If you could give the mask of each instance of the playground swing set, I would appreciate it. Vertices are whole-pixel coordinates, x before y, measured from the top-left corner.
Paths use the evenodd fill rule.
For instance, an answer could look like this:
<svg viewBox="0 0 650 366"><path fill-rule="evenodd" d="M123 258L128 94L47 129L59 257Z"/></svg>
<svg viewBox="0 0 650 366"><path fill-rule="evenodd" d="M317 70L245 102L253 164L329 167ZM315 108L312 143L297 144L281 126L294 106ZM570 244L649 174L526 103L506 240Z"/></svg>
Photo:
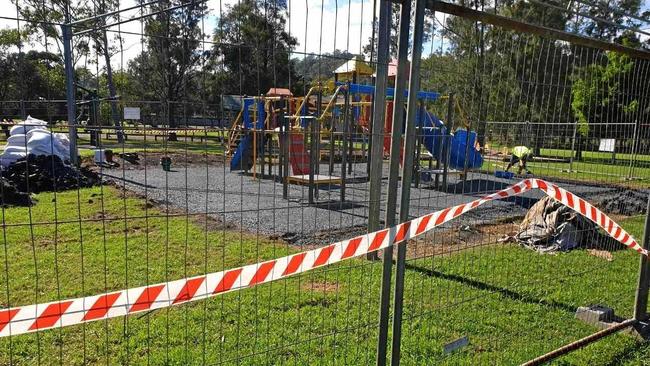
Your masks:
<svg viewBox="0 0 650 366"><path fill-rule="evenodd" d="M230 170L250 173L255 178L268 176L283 182L283 197L288 198L288 184L300 184L309 186L309 202L314 203L318 196L319 186L339 187L341 201L345 201L345 187L347 176L353 172L353 164L369 160L368 143L370 132L372 101L375 90L374 86L350 82L340 82L336 79L327 85L320 84L309 89L304 97L295 97L289 94L243 97L240 111L229 129L226 154L230 159ZM476 132L458 128L453 134L451 124L446 126L441 120L427 110L427 103L445 98L452 104L454 98L427 91L420 91L417 96L419 104L416 119L418 136L415 161L428 160L428 168L416 163L416 186L422 182L435 182L437 188L440 175L445 183L449 174L464 174L469 170L481 167L483 159L478 149ZM392 130L393 101L394 89L387 88L386 114L383 147L385 157L390 155L390 137ZM321 174L321 162L327 163L327 174ZM340 166L340 176L333 176L337 162ZM403 162L403 147L399 153ZM355 180L362 179L355 175Z"/></svg>

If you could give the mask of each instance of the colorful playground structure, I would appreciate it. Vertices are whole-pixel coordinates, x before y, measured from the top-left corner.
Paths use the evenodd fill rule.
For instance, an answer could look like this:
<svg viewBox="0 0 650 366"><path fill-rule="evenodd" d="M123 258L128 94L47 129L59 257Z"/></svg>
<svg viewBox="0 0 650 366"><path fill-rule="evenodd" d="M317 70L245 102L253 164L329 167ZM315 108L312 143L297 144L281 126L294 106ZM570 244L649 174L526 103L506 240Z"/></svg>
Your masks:
<svg viewBox="0 0 650 366"><path fill-rule="evenodd" d="M273 88L264 96L242 97L241 109L232 123L228 133L226 154L230 159L230 170L249 173L254 177L269 177L283 181L285 198L287 194L287 184L304 184L309 186L310 204L318 194L318 185L333 185L341 187L341 200L344 200L346 176L352 173L354 163L368 162L372 103L375 90L374 86L342 81L335 81L312 87L305 96L295 97L286 89ZM428 167L420 163L415 164L417 183L435 181L437 185L439 175L445 182L448 174L463 174L470 170L482 167L483 159L478 148L476 132L460 128L452 132L453 126L447 125L427 109L427 105L443 97L435 92L421 91L417 93L418 105L416 119L418 136L415 162L429 161ZM384 124L384 157L389 156L394 104L393 99L394 89L387 88L386 117ZM339 170L341 174L335 176L335 170ZM403 160L403 148L400 154Z"/></svg>

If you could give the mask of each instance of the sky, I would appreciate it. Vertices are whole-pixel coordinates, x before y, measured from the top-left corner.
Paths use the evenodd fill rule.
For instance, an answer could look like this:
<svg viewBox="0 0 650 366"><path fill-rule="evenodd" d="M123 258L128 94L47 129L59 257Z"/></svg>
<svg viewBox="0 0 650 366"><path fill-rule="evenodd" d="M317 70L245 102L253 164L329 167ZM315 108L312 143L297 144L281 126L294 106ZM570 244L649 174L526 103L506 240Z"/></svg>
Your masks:
<svg viewBox="0 0 650 366"><path fill-rule="evenodd" d="M347 50L352 53L359 53L371 35L372 31L372 14L373 0L288 0L287 30L299 42L294 56L300 57L305 53L321 54L334 51L334 49ZM203 26L209 40L217 25L219 14L238 2L238 0L208 0L207 4L210 12L205 18ZM124 56L119 55L113 56L118 64L123 58L125 63L142 51L141 36L123 34ZM141 33L141 21L133 21L122 25L118 28L124 32ZM9 0L0 0L0 9L6 9L3 14L16 14L16 6ZM13 20L0 19L0 28L16 28L17 22ZM138 10L122 12L122 20L139 15ZM124 9L138 4L133 0L123 0L119 7ZM112 27L111 30L117 31L118 27ZM211 46L207 43L206 48Z"/></svg>
<svg viewBox="0 0 650 366"><path fill-rule="evenodd" d="M288 7L287 31L298 40L298 45L295 49L294 57L301 57L305 53L322 54L335 51L334 49L345 50L354 54L359 53L368 40L372 33L372 17L373 0L286 0ZM137 35L123 35L123 41L124 53L113 56L113 62L118 69L127 68L127 62L142 51L141 37ZM209 13L205 18L204 29L207 36L205 40L209 40L217 24L220 13L225 12L228 7L236 3L240 0L207 0ZM9 0L0 0L0 9L4 9L0 16L13 17L16 13L16 6ZM141 21L132 21L120 26L119 30L127 32L141 33ZM16 20L0 19L0 28L16 28ZM136 0L120 0L120 8L124 9L136 5ZM122 19L127 19L139 15L138 9L121 13ZM427 55L432 46L431 41L424 46L423 54ZM650 9L650 0L645 0L643 8ZM439 47L440 39L434 40L435 48ZM441 22L444 15L438 15ZM119 27L113 27L112 30L117 31ZM205 44L206 48L210 48L210 44Z"/></svg>

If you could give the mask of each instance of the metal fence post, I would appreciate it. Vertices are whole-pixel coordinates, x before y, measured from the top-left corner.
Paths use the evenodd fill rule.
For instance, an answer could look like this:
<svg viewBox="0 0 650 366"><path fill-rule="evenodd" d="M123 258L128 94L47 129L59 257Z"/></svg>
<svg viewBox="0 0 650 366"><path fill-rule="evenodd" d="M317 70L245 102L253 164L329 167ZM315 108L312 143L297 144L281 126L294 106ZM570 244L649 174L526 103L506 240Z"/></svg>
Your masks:
<svg viewBox="0 0 650 366"><path fill-rule="evenodd" d="M72 49L72 30L70 25L64 24L62 27L64 54L64 60L66 79L66 92L67 110L69 130L70 148L70 162L74 165L78 165L77 133L76 126L76 107L75 88Z"/></svg>
<svg viewBox="0 0 650 366"><path fill-rule="evenodd" d="M404 148L404 160L402 164L402 181L399 218L400 223L408 221L409 217L410 189L414 171L414 164L419 164L419 160L414 162L416 135L416 117L418 106L419 76L423 37L424 9L424 0L416 0L415 11L412 58L410 70L409 88ZM397 252L393 321L392 342L391 365L395 366L400 364L401 332L402 323L404 288L406 257L406 242L398 245ZM408 11L407 20L410 15L410 7L403 6L402 12ZM402 38L400 33L400 51L403 45L408 46L408 40L402 44ZM408 23L405 28L400 27L400 32L405 29L407 33L409 28Z"/></svg>
<svg viewBox="0 0 650 366"><path fill-rule="evenodd" d="M380 11L378 28L377 59L377 65L372 128L372 140L370 161L369 194L368 231L373 232L380 228L380 216L381 190L383 170L383 138L387 79L390 37L390 22L392 3L388 0L379 0ZM388 315L380 310L379 329L376 357L377 365L385 365L386 360L388 329ZM382 286L380 298L380 309L387 308L387 300ZM382 274L382 283L391 283L390 272L384 270ZM376 252L368 255L368 259L378 259Z"/></svg>
<svg viewBox="0 0 650 366"><path fill-rule="evenodd" d="M380 10L378 30L376 83L375 86L371 140L369 188L368 232L374 232L380 228L380 211L381 189L383 171L383 137L385 113L386 88L388 69L390 25L390 18L392 3L388 0L381 0L379 3ZM369 253L367 259L377 259L378 257L376 253Z"/></svg>
<svg viewBox="0 0 650 366"><path fill-rule="evenodd" d="M401 3L398 43L398 51L397 68L394 91L389 170L385 219L385 227L393 227L396 223L397 190L399 179L399 170L401 161L402 133L404 122L404 103L408 72L407 66L408 58L408 49L410 18L410 1L405 1ZM380 304L380 325L387 328L390 311L390 294L393 253L393 248L389 246L383 251L383 267ZM386 353L388 329L380 333L379 344L384 346L383 352ZM386 359L378 354L377 364L382 365L386 364Z"/></svg>
<svg viewBox="0 0 650 366"><path fill-rule="evenodd" d="M345 183L348 171L347 171L346 167L348 159L352 162L352 154L348 155L348 145L353 145L352 136L352 130L350 127L350 120L349 116L350 112L350 99L349 101L350 93L349 94L350 84L348 83L344 92L344 107L343 134L341 154L341 174L340 197L341 202L345 201L346 188ZM336 142L333 125L330 134L330 146L334 146L335 140ZM334 161L334 153L331 153L330 157L330 161Z"/></svg>
<svg viewBox="0 0 650 366"><path fill-rule="evenodd" d="M638 283L635 300L634 317L637 320L646 320L648 316L647 311L648 296L650 284L650 269L647 256L641 254L640 259L640 263ZM650 249L650 194L648 200L645 223L643 244L641 245L646 249Z"/></svg>
<svg viewBox="0 0 650 366"><path fill-rule="evenodd" d="M446 131L443 136L443 140L442 149L441 153L443 161L443 175L442 182L443 188L446 192L447 186L447 181L449 162L449 158L451 142L451 132L453 128L454 102L454 94L452 91L449 95L448 103L447 116Z"/></svg>

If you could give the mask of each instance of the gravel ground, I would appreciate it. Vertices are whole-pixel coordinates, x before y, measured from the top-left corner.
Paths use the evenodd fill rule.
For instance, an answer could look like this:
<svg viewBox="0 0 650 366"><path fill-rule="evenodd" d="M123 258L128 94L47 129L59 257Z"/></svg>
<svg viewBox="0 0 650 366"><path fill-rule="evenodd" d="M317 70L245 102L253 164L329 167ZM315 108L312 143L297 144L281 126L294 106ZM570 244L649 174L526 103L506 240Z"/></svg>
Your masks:
<svg viewBox="0 0 650 366"><path fill-rule="evenodd" d="M352 182L346 185L346 202L340 203L340 187L320 188L316 204L308 205L308 186L289 185L289 200L282 199L282 184L270 178L254 179L249 175L231 171L219 161L208 164L182 166L171 172L165 172L157 165L140 166L136 169L117 169L104 171L104 175L131 190L161 204L168 204L175 209L195 213L207 213L214 218L234 225L247 231L273 237L280 237L292 243L308 245L346 238L366 231L369 193L369 185L365 178L366 163L353 165L353 173L348 175ZM464 185L451 175L446 191L436 190L426 186L411 189L410 213L414 217L447 207L470 201L481 195L503 188L514 182L479 173L470 173ZM451 226L474 225L523 216L526 212L541 196L541 192L528 192L521 196L501 201L495 201L469 213L449 224ZM621 189L590 185L560 184L565 188L593 202L597 202L600 197L610 197ZM382 212L385 206L387 179L383 179L382 188ZM388 164L384 163L384 177L388 176ZM320 172L327 172L329 166L322 164ZM337 164L333 175L340 175L340 168Z"/></svg>

